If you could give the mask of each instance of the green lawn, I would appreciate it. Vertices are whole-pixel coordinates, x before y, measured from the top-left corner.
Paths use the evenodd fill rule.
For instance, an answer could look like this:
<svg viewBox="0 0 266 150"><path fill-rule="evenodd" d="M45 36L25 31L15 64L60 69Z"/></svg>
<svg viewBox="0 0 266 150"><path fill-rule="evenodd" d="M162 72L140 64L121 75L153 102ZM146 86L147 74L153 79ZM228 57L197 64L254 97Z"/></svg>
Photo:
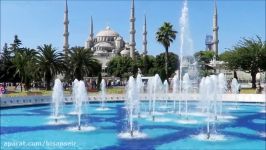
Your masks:
<svg viewBox="0 0 266 150"><path fill-rule="evenodd" d="M5 94L5 96L12 96L10 97L19 96L28 96L39 95L48 96L52 95L52 91L40 90L36 90L34 91L30 91L26 92L26 91L21 92L15 91L17 92L12 91L8 94ZM115 87L113 88L108 88L107 90L107 94L124 94L125 92L125 87ZM240 94L256 94L256 89L248 88L243 88L242 90L241 88ZM66 95L70 95L72 93L69 91L64 91L65 96ZM98 92L89 92L89 94L98 94Z"/></svg>
<svg viewBox="0 0 266 150"><path fill-rule="evenodd" d="M24 96L32 96L37 95L48 96L52 95L52 91L42 90L25 91L19 92L21 91L13 91L9 89L9 93L4 95L9 97ZM125 87L115 87L113 88L108 88L107 90L107 94L123 94L125 91ZM70 95L72 93L69 91L64 91L65 96L66 95ZM99 92L89 92L89 94L96 94Z"/></svg>
<svg viewBox="0 0 266 150"><path fill-rule="evenodd" d="M241 88L240 94L256 94L256 89L248 88L243 88L242 90Z"/></svg>

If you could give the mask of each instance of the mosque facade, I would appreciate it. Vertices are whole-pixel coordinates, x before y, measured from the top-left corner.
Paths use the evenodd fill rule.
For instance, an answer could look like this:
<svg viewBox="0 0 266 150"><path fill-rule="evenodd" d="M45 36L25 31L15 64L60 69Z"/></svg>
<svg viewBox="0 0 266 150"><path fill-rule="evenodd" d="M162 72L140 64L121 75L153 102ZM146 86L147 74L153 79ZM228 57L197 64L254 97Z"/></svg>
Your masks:
<svg viewBox="0 0 266 150"><path fill-rule="evenodd" d="M102 65L102 67L103 73L107 66L107 63L114 57L120 55L124 57L130 57L133 59L135 58L135 54L136 50L135 45L136 45L135 40L135 32L136 34L135 25L135 11L134 0L131 0L130 15L129 21L130 23L130 30L129 35L130 41L126 42L122 36L108 26L104 29L100 31L94 36L94 32L93 27L94 26L92 17L91 16L90 27L90 33L87 40L86 39L85 45L84 47L92 50L94 58L96 58ZM64 18L64 44L63 48L66 56L68 55L69 44L68 39L69 35L68 28L69 23L68 16L68 9L67 0L66 0ZM147 34L146 21L146 17L145 15L145 20L143 28L143 55L147 55Z"/></svg>

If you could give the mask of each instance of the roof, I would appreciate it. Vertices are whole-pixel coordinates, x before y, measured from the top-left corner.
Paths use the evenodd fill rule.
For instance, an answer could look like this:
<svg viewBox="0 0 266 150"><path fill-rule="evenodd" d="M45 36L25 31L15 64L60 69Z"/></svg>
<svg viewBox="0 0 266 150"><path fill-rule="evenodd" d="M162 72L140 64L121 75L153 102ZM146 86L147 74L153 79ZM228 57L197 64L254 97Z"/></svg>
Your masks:
<svg viewBox="0 0 266 150"><path fill-rule="evenodd" d="M109 37L107 36L116 37L120 35L116 32L112 30L111 29L108 25L105 29L97 33L96 37L107 37L105 36Z"/></svg>
<svg viewBox="0 0 266 150"><path fill-rule="evenodd" d="M113 48L113 47L110 43L106 42L100 42L94 45L96 46L93 47L102 47L109 48Z"/></svg>

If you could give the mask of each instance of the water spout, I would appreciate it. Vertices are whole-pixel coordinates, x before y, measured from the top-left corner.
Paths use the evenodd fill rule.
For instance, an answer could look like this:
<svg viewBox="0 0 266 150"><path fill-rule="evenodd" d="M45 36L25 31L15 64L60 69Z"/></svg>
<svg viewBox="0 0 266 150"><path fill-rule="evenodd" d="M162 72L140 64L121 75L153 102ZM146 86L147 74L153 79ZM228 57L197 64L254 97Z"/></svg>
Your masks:
<svg viewBox="0 0 266 150"><path fill-rule="evenodd" d="M64 93L62 84L60 80L61 79L56 79L54 83L54 85L52 94L52 98L53 114L54 119L55 117L55 122L58 122L59 114L60 116L60 110L64 102Z"/></svg>

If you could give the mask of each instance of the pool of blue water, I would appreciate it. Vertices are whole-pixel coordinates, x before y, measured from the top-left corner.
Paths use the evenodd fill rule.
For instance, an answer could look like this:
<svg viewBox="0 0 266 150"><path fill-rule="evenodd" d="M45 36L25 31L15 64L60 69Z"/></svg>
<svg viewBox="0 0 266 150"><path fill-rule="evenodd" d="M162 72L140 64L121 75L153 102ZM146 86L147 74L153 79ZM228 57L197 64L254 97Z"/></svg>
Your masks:
<svg viewBox="0 0 266 150"><path fill-rule="evenodd" d="M81 117L81 122L82 128L89 127L95 127L95 130L82 131L70 130L77 127L77 116L72 114L74 107L70 104L63 107L64 118L61 118L62 124L50 124L54 121L51 117L52 110L50 105L41 106L21 107L6 109L1 109L1 122L0 126L1 130L1 149L65 149L123 149L127 150L132 149L160 149L164 150L173 149L232 149L243 150L247 149L254 150L265 149L266 145L266 115L264 105L251 103L239 103L236 108L236 103L224 103L222 115L215 121L210 121L211 136L218 136L210 141L205 138L206 132L207 116L197 108L197 103L189 103L188 112L188 117L183 112L182 115L172 112L172 104L170 101L165 108L163 103L157 103L155 119L154 122L147 111L148 103L141 103L141 113L140 118L134 118L134 122L135 130L145 134L145 137L137 139L124 139L118 136L120 132L125 132L128 126L127 119L127 115L124 103L109 103L105 105L110 110L100 111L96 109L102 104L96 103L84 105L83 115ZM187 120L192 121L192 123L183 123Z"/></svg>

